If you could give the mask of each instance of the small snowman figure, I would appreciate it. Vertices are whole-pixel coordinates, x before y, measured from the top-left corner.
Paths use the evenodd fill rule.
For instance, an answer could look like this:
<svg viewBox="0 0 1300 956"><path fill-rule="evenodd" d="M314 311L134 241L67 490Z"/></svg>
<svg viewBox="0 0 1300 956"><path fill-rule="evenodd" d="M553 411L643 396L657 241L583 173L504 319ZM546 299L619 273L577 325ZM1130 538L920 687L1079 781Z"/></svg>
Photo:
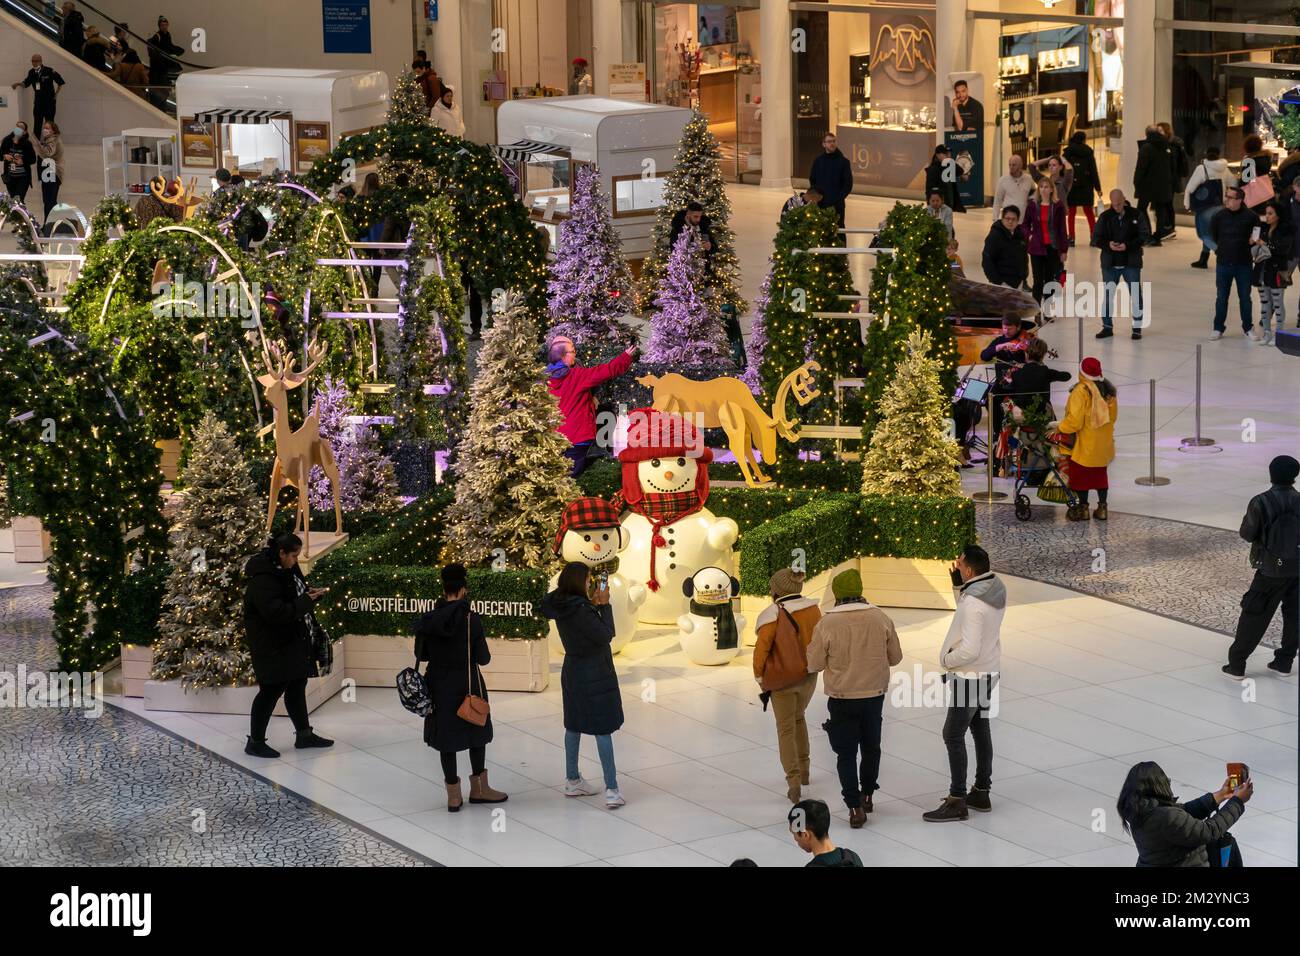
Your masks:
<svg viewBox="0 0 1300 956"><path fill-rule="evenodd" d="M699 568L716 567L729 574L734 567L733 548L739 533L735 520L717 517L705 507L709 490L707 465L712 459L712 451L703 445L703 432L681 416L643 407L629 414L628 444L619 455L622 471L622 486L613 503L622 513L622 527L631 540L621 560L621 572L631 581L644 584L649 592L638 616L641 624L674 625L688 606L682 587Z"/></svg>
<svg viewBox="0 0 1300 956"><path fill-rule="evenodd" d="M609 501L595 497L575 499L566 506L555 541L554 550L565 562L581 562L592 569L592 581L599 579L607 580L616 633L611 644L612 653L618 654L636 633L637 611L646 598L647 590L643 584L632 583L619 570L618 553L624 550L630 542L629 534L620 526L619 513ZM561 655L565 652L553 621L549 629L551 651ZM559 576L557 572L550 580L550 590L555 590Z"/></svg>
<svg viewBox="0 0 1300 956"><path fill-rule="evenodd" d="M699 570L683 583L683 593L690 600L689 611L678 618L679 640L683 651L693 663L705 665L725 664L739 653L739 635L745 624L744 616L733 613L731 599L739 595L739 581L719 567L707 567Z"/></svg>

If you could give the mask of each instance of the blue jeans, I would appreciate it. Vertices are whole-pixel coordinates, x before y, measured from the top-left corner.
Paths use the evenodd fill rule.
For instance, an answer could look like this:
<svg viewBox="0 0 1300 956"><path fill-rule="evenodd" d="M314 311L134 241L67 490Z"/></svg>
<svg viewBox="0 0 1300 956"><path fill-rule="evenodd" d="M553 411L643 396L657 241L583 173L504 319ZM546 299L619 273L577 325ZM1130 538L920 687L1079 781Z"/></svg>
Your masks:
<svg viewBox="0 0 1300 956"><path fill-rule="evenodd" d="M1143 308L1141 281L1141 268L1137 266L1113 266L1102 268L1102 278L1104 286L1102 300L1102 324L1105 329L1112 329L1112 300L1117 292L1117 287L1122 283L1129 286L1130 300L1132 311L1132 327L1137 330L1150 323L1144 321L1145 315Z"/></svg>
<svg viewBox="0 0 1300 956"><path fill-rule="evenodd" d="M1216 290L1216 299L1213 329L1220 332L1225 331L1229 296L1234 281L1237 286L1240 314L1243 331L1250 332L1253 327L1251 311L1251 291L1252 267L1251 263L1226 264L1219 262L1215 268Z"/></svg>
<svg viewBox="0 0 1300 956"><path fill-rule="evenodd" d="M601 764L606 789L618 789L612 739L612 735L594 735ZM577 780L581 776L578 765L580 741L582 735L576 732L566 730L565 735L566 776L567 780Z"/></svg>

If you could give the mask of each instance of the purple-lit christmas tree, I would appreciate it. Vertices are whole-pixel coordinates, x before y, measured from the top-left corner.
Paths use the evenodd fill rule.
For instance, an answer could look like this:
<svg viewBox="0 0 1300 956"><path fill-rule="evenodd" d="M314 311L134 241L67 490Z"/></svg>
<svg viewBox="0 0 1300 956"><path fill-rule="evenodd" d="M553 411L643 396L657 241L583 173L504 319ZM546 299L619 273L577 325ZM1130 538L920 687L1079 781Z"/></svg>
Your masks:
<svg viewBox="0 0 1300 956"><path fill-rule="evenodd" d="M669 258L664 278L655 299L656 310L651 317L651 334L644 358L647 363L673 365L721 365L733 367L726 335L714 297L707 295L706 266L699 242L691 230L682 230Z"/></svg>
<svg viewBox="0 0 1300 956"><path fill-rule="evenodd" d="M633 308L631 278L612 219L608 199L600 190L598 170L588 166L580 168L575 177L571 215L561 232L555 261L551 268L548 295L552 336L560 334L569 336L580 351L586 345L623 349L638 342L635 328L619 319Z"/></svg>
<svg viewBox="0 0 1300 956"><path fill-rule="evenodd" d="M345 420L347 416L357 414L357 410L343 380L326 376L315 395L312 410L317 415L321 437L331 445L340 475L340 502L344 511L372 510L385 511L394 509L398 503L394 495L396 485L392 460L383 454L374 433L366 426L352 427ZM333 498L329 480L319 467L314 467L309 480L309 501L314 509L324 511L333 510Z"/></svg>
<svg viewBox="0 0 1300 956"><path fill-rule="evenodd" d="M739 377L756 395L761 391L760 368L767 345L766 312L770 297L773 272L772 260L769 256L769 267L754 303L754 317L751 323L749 337L746 343L747 366Z"/></svg>

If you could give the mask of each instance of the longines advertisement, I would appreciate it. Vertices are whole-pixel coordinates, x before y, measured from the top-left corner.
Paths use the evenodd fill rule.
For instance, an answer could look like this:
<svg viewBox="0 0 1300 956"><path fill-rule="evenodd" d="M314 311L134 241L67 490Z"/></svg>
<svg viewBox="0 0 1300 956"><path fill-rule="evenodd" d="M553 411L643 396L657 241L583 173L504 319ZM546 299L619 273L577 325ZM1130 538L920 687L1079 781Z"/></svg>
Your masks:
<svg viewBox="0 0 1300 956"><path fill-rule="evenodd" d="M958 192L965 208L984 206L983 144L984 128L984 79L982 74L974 72L948 73L945 100L945 141L956 169Z"/></svg>

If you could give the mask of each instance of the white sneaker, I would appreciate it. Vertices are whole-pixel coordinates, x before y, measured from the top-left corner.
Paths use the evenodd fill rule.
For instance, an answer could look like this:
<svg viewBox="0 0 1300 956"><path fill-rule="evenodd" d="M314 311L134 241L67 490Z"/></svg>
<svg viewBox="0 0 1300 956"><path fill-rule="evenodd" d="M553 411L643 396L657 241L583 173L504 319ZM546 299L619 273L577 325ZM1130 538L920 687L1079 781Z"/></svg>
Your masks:
<svg viewBox="0 0 1300 956"><path fill-rule="evenodd" d="M598 791L594 788L583 779L581 778L575 780L566 780L564 788L564 793L566 797L578 797L595 795Z"/></svg>
<svg viewBox="0 0 1300 956"><path fill-rule="evenodd" d="M1224 335L1224 332L1219 330L1213 330L1209 337L1209 341L1217 341L1222 339Z"/></svg>
<svg viewBox="0 0 1300 956"><path fill-rule="evenodd" d="M605 802L608 809L616 809L625 805L626 801L619 790L615 789L606 789L605 794Z"/></svg>
<svg viewBox="0 0 1300 956"><path fill-rule="evenodd" d="M1252 329L1246 333L1247 337L1257 344L1260 343L1265 334L1257 327Z"/></svg>

